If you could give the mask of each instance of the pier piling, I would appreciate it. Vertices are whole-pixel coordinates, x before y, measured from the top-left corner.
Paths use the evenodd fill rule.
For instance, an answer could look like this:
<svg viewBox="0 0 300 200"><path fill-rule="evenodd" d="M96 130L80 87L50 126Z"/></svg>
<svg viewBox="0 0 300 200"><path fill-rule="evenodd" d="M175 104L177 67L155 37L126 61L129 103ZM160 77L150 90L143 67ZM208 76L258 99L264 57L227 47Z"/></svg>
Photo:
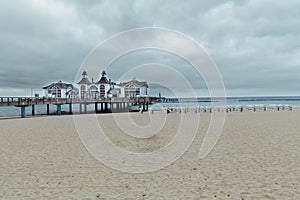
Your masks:
<svg viewBox="0 0 300 200"><path fill-rule="evenodd" d="M108 113L108 103L105 103L105 112Z"/></svg>
<svg viewBox="0 0 300 200"><path fill-rule="evenodd" d="M51 114L50 113L50 106L51 105L47 104L47 115Z"/></svg>
<svg viewBox="0 0 300 200"><path fill-rule="evenodd" d="M96 113L100 112L98 110L98 103L95 103L95 113Z"/></svg>
<svg viewBox="0 0 300 200"><path fill-rule="evenodd" d="M117 103L116 106L117 113L118 112L120 111L120 103Z"/></svg>
<svg viewBox="0 0 300 200"><path fill-rule="evenodd" d="M57 115L59 115L60 117L61 113L61 105L59 103L57 106Z"/></svg>
<svg viewBox="0 0 300 200"><path fill-rule="evenodd" d="M26 108L27 107L23 106L21 108L21 118L26 118Z"/></svg>
<svg viewBox="0 0 300 200"><path fill-rule="evenodd" d="M72 104L70 102L69 107L69 114L73 114L72 111Z"/></svg>
<svg viewBox="0 0 300 200"><path fill-rule="evenodd" d="M84 104L84 113L87 113L87 104Z"/></svg>
<svg viewBox="0 0 300 200"><path fill-rule="evenodd" d="M125 103L124 102L120 104L121 108L121 111L124 112L125 112Z"/></svg>
<svg viewBox="0 0 300 200"><path fill-rule="evenodd" d="M32 105L32 116L36 115L35 114L35 105Z"/></svg>

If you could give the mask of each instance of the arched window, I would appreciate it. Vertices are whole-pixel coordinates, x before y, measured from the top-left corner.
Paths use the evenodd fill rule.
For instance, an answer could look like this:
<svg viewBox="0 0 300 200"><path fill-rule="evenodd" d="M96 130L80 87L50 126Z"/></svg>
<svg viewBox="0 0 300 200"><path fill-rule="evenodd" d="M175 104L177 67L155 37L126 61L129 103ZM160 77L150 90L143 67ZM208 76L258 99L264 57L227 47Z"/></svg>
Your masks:
<svg viewBox="0 0 300 200"><path fill-rule="evenodd" d="M95 99L98 91L98 88L94 85L93 84L90 88L92 98Z"/></svg>
<svg viewBox="0 0 300 200"><path fill-rule="evenodd" d="M100 85L100 97L104 97L105 95L105 86L104 85Z"/></svg>

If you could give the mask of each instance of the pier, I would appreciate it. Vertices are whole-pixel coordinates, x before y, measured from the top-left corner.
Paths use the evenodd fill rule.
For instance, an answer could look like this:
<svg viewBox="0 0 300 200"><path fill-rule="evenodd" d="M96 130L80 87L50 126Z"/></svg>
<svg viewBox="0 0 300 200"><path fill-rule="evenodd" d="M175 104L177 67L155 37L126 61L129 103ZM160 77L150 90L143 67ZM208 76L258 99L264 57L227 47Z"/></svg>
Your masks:
<svg viewBox="0 0 300 200"><path fill-rule="evenodd" d="M137 105L142 107L144 111L148 111L148 106L151 102L155 100L155 97L147 97L125 98L107 98L91 99L69 98L48 98L42 97L44 98L26 97L0 97L0 106L11 106L20 107L21 118L26 118L26 107L32 106L32 116L36 115L35 114L35 105L46 105L45 109L48 116L50 113L50 104L57 105L57 115L61 115L62 111L61 106L65 104L69 104L69 114L72 114L72 104L79 104L79 113L87 113L87 105L93 104L95 105L94 109L96 114L97 113L122 112L128 112L131 105Z"/></svg>

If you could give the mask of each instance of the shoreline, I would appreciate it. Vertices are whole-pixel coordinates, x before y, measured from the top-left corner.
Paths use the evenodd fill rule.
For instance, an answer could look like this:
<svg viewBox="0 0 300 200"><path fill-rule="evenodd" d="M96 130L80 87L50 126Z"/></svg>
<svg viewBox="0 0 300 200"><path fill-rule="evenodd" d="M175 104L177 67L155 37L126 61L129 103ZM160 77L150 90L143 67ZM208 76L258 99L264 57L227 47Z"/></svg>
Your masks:
<svg viewBox="0 0 300 200"><path fill-rule="evenodd" d="M126 113L140 113L139 111L131 112L116 112L100 113L96 113L93 111L89 111L86 113L72 112L74 113L70 114L68 112L64 112L60 115L58 115L54 112L49 114L50 115L44 114L27 115L26 118L37 118L41 117L62 116L85 115L89 115L93 114L100 115L117 114ZM278 111L274 107L274 106L268 108L268 106L266 111L263 110L263 107L255 107L257 108L254 112L253 108L253 106L241 106L244 108L242 112L244 113L255 112L288 112L299 111L300 109L300 108L296 107L292 107L292 110L288 110L288 108L282 109ZM232 113L237 113L242 111L236 110L232 110L233 107L228 107L231 109L226 111L226 108L222 108L225 110L218 111L218 108L205 107L201 107L201 109L205 108L206 110L207 111L200 110L202 111L195 111L195 107L186 107L185 109L189 110L186 112L197 113L210 113L208 109L214 109L211 111L216 113L221 112L225 112L229 114ZM20 119L24 119L17 115L13 115L15 116L0 116L0 120ZM158 109L153 109L154 114L155 113L161 113L166 112L167 109L176 109L176 107L167 107L160 110ZM153 110L150 109L149 111L143 111L143 113L149 113ZM177 110L174 112L180 114L177 107ZM184 111L179 111L182 112Z"/></svg>

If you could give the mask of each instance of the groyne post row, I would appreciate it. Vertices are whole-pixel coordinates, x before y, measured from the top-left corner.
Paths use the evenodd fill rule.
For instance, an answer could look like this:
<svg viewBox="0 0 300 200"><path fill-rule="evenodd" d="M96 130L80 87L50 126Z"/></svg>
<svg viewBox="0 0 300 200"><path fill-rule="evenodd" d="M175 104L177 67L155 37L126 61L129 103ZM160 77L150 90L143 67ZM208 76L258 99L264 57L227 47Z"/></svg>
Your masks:
<svg viewBox="0 0 300 200"><path fill-rule="evenodd" d="M288 105L289 106L261 106L243 107L244 106L238 107L234 107L230 106L226 107L219 108L221 107L170 107L161 109L161 112L163 112L167 114L170 113L198 113L203 112L203 113L222 112L227 112L225 113L234 112L244 112L245 110L250 111L256 112L259 111L264 111L264 112L268 110L279 111L292 111L293 109L293 107Z"/></svg>
<svg viewBox="0 0 300 200"><path fill-rule="evenodd" d="M36 115L35 114L35 105L39 105L44 104L46 105L46 112L48 116L50 113L50 104L57 106L56 112L57 116L62 114L62 105L69 104L69 114L73 114L72 105L77 104L79 105L79 113L87 113L87 106L91 104L95 104L95 113L123 112L129 112L129 104L141 105L144 111L148 111L148 106L151 101L151 97L122 98L106 98L90 99L68 98L39 98L17 97L0 97L0 106L15 106L21 108L21 118L26 118L26 107L32 106L32 116Z"/></svg>

